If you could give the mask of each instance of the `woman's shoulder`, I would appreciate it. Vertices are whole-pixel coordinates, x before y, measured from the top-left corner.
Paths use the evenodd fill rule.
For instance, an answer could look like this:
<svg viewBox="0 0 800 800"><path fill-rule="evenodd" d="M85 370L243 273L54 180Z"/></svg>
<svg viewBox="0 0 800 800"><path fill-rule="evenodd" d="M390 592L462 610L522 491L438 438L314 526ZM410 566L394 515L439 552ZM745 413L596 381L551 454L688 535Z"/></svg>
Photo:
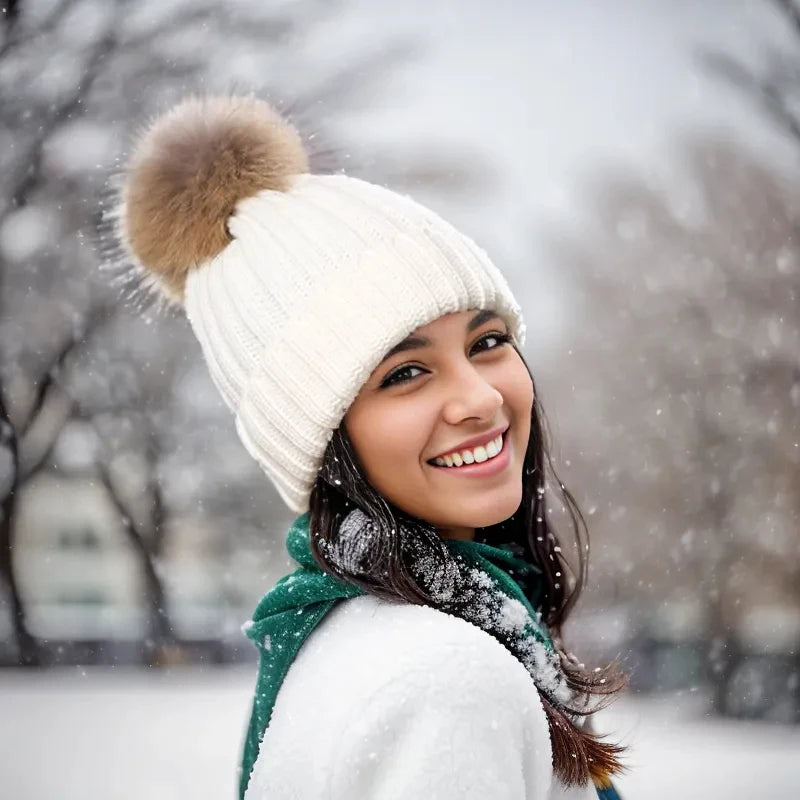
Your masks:
<svg viewBox="0 0 800 800"><path fill-rule="evenodd" d="M448 683L457 676L460 685L484 686L488 690L513 691L518 701L520 695L539 696L528 673L519 661L493 637L470 622L428 606L381 599L367 595L343 601L330 612L300 651L296 663L304 668L326 670L330 667L348 664L347 674L366 680L357 684L362 690L372 684L374 676L383 675L398 681L421 674L427 676L430 682Z"/></svg>
<svg viewBox="0 0 800 800"><path fill-rule="evenodd" d="M302 758L312 751L326 778L302 776L299 796L319 790L323 786L306 782L320 780L363 796L400 797L376 787L402 787L408 796L477 797L547 798L552 776L549 728L536 688L522 664L494 638L471 623L433 608L363 596L343 601L330 611L302 646L279 691L253 777L258 784L291 798ZM417 770L414 776L398 774L413 765ZM507 783L509 792L497 790L496 781ZM444 786L455 780L453 794Z"/></svg>

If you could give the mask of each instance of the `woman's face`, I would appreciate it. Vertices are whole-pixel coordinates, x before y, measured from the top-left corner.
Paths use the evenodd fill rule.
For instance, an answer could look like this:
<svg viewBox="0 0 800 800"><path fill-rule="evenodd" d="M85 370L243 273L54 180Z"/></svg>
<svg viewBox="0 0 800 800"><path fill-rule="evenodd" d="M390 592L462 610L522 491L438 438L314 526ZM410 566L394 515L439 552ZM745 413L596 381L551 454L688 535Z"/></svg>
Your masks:
<svg viewBox="0 0 800 800"><path fill-rule="evenodd" d="M491 311L471 311L448 314L418 329L393 350L372 373L342 421L371 486L400 509L435 526L442 536L473 539L474 529L503 522L517 510L521 502L523 461L529 438L534 387L525 365L511 343L506 322ZM493 457L486 452L463 454L473 448L461 444L476 437L482 443L499 433L504 432L501 452ZM460 456L451 461L455 466L436 466L433 458L456 451ZM497 337L509 336L508 343Z"/></svg>

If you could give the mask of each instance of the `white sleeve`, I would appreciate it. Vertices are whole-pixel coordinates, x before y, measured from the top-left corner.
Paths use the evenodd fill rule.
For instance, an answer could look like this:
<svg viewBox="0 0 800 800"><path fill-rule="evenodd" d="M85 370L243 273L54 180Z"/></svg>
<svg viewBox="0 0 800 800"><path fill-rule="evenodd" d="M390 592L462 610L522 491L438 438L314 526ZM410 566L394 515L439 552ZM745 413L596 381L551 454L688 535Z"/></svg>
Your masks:
<svg viewBox="0 0 800 800"><path fill-rule="evenodd" d="M347 600L308 638L283 683L252 776L245 800L417 800L548 800L552 778L551 746L547 721L536 690L526 670L498 641L470 623L424 606L385 603L372 597Z"/></svg>
<svg viewBox="0 0 800 800"><path fill-rule="evenodd" d="M530 735L527 715L543 714L543 710L532 707L526 698L515 695L513 681L504 684L505 664L490 663L483 650L456 648L448 641L446 648L448 661L421 659L418 669L399 673L374 696L360 698L351 718L342 729L333 762L330 800L360 797L378 800L398 800L410 798L437 798L441 800L546 800L550 781L550 740L536 742Z"/></svg>

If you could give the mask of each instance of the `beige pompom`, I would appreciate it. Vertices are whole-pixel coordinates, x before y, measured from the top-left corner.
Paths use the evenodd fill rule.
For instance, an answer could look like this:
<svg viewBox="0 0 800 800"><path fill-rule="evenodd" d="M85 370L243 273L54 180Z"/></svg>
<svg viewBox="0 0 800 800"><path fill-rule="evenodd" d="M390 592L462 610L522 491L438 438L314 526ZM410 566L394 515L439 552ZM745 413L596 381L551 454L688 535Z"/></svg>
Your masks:
<svg viewBox="0 0 800 800"><path fill-rule="evenodd" d="M138 141L126 169L119 220L123 241L143 267L150 271L167 296L181 301L188 272L220 253L231 240L226 224L237 202L264 190L287 191L293 176L309 172L309 160L298 131L265 101L252 97L191 97L156 119Z"/></svg>

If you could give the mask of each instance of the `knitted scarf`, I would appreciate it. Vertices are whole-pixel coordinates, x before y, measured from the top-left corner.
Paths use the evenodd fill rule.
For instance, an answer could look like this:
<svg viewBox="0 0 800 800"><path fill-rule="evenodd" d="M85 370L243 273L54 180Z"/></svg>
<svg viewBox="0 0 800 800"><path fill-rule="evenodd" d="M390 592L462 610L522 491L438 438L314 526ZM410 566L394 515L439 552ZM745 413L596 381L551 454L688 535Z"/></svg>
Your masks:
<svg viewBox="0 0 800 800"><path fill-rule="evenodd" d="M559 665L559 659L540 612L534 608L525 593L526 588L538 597L540 570L514 554L508 546L493 546L478 542L446 539L445 543L458 570L458 584L448 583L440 590L441 610L464 618L491 634L512 652L528 670L539 690L555 705L566 701L572 696ZM281 684L305 639L338 601L366 594L361 588L341 581L321 569L310 552L309 516L308 511L295 520L288 531L286 545L289 554L299 565L298 569L280 579L258 604L251 620L241 627L259 650L259 665L253 704L242 756L239 796L242 800ZM609 782L597 788L599 800L618 800L618 796ZM454 585L458 586L457 594L451 593Z"/></svg>

